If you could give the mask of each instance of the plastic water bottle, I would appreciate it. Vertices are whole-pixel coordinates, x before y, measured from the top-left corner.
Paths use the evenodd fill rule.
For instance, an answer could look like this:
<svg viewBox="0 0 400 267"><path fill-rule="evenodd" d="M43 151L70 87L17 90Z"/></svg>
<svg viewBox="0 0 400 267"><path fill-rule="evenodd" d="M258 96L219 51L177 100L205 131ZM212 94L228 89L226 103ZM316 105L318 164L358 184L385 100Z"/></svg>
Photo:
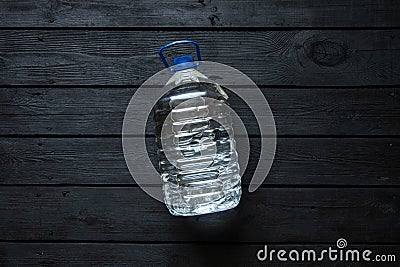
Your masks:
<svg viewBox="0 0 400 267"><path fill-rule="evenodd" d="M154 108L154 117L156 128L159 168L163 182L164 201L171 214L183 216L197 215L227 210L235 207L239 202L241 195L241 178L239 172L238 156L236 151L231 116L223 106L227 104L228 95L224 91L221 86L211 81L195 68L201 63L200 49L195 41L184 40L171 43L161 48L159 54L165 65L174 73L165 86L171 88L158 102ZM193 56L182 56L174 59L174 65L170 67L163 54L164 49L180 44L191 44L196 47L197 61L195 61Z"/></svg>

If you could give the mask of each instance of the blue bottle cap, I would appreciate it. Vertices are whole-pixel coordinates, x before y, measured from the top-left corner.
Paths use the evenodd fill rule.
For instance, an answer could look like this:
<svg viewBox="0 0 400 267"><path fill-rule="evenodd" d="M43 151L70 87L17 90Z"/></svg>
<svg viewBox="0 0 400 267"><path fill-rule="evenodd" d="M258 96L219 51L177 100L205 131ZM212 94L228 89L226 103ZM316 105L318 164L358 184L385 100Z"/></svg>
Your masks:
<svg viewBox="0 0 400 267"><path fill-rule="evenodd" d="M166 67L173 71L176 71L185 69L192 68L199 65L201 61L200 50L198 45L196 42L189 40L184 40L180 41L176 41L168 44L164 46L159 50L159 54L162 60ZM198 62L196 64L194 61L194 57L189 55L185 56L181 56L173 59L174 66L170 67L168 63L163 54L163 51L168 48L175 45L179 45L181 44L190 44L194 45L196 49L196 53Z"/></svg>
<svg viewBox="0 0 400 267"><path fill-rule="evenodd" d="M173 63L174 61L174 65L177 65L183 63L190 62L194 62L194 57L192 56L182 56L180 57L174 58Z"/></svg>

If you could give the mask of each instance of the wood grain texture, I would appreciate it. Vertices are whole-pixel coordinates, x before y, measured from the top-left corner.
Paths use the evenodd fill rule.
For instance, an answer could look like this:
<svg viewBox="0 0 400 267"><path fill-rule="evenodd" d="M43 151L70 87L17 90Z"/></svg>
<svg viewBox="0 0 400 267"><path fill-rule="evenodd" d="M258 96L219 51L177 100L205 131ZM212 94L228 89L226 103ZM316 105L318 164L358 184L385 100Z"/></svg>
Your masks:
<svg viewBox="0 0 400 267"><path fill-rule="evenodd" d="M400 235L400 97L400 1L394 0L284 0L249 0L239 1L217 0L138 1L124 0L26 0L22 1L0 0L0 266L30 265L39 266L57 265L170 266L213 266L258 265L256 253L265 243L276 249L319 249L334 246L338 238L346 238L350 248L368 249L381 254L398 254ZM247 188L260 151L257 125L248 107L235 96L231 96L231 104L241 116L250 134L251 155L248 169L242 179L244 192L239 207L225 212L186 218L171 216L164 205L150 198L136 185L126 166L120 137L124 113L130 99L140 84L164 67L156 52L163 44L180 39L193 39L201 45L203 59L227 64L242 71L260 86L273 111L279 137L274 164L264 184L254 193L248 193ZM154 163L156 152L151 119L147 129L148 152ZM192 51L185 48L167 53L169 59ZM324 266L338 266L337 262L323 262ZM143 166L143 173L147 172L151 166Z"/></svg>
<svg viewBox="0 0 400 267"><path fill-rule="evenodd" d="M278 135L400 135L400 88L359 88L355 89L349 88L340 89L334 88L292 89L276 88L261 88L262 92L267 100L274 115ZM34 134L77 135L120 135L122 130L122 124L126 109L136 89L122 88L0 88L0 98L2 111L0 115L0 135L30 135ZM250 135L259 135L258 125L248 106L236 95L229 93L230 97L229 101L230 105L241 117ZM146 134L154 134L154 123L150 115ZM135 105L142 105L146 103L135 103Z"/></svg>
<svg viewBox="0 0 400 267"><path fill-rule="evenodd" d="M400 84L400 30L348 30L344 31L326 30L248 31L195 31L185 32L157 31L111 31L59 30L55 31L33 30L26 31L4 30L0 32L0 84L38 85L139 85L164 67L157 55L158 49L168 42L179 39L196 39L202 48L203 59L227 64L240 70L260 85L268 85L329 86L396 85ZM177 55L171 52L171 56Z"/></svg>
<svg viewBox="0 0 400 267"><path fill-rule="evenodd" d="M262 27L307 27L312 26L323 27L327 26L344 27L388 27L400 25L397 16L400 12L399 2L395 0L383 0L379 1L367 0L361 1L297 0L283 1L275 0L270 1L254 0L238 1L216 0L199 0L157 1L153 0L143 1L134 1L122 0L110 1L98 0L84 1L38 0L22 1L2 0L0 4L1 13L0 20L0 26L18 27L23 26L81 26L90 27L95 26L100 27L141 26L170 26L177 27L184 26L201 27L224 26L239 27L243 26Z"/></svg>
<svg viewBox="0 0 400 267"><path fill-rule="evenodd" d="M111 188L87 187L0 187L0 213L5 220L0 220L0 239L5 241L10 240L22 240L123 241L135 242L140 241L188 241L277 242L289 243L306 242L331 242L342 236L353 242L397 242L400 237L400 188L261 188L251 195L245 191L238 207L232 210L220 213L191 217L175 217L169 214L164 204L150 198L140 188L118 187Z"/></svg>
<svg viewBox="0 0 400 267"><path fill-rule="evenodd" d="M264 185L351 185L355 186L364 185L400 185L400 160L398 156L400 152L400 139L392 138L345 138L279 138L277 142L277 149L273 165ZM135 184L126 166L120 138L100 138L0 138L0 184L131 184ZM250 141L251 149L250 160L247 171L242 179L244 184L248 184L255 169L259 157L260 143L253 137ZM156 159L156 149L152 138L148 138L148 154L152 159ZM149 173L150 166L143 166L143 173ZM137 154L138 158L145 155Z"/></svg>
<svg viewBox="0 0 400 267"><path fill-rule="evenodd" d="M262 262L257 260L257 252L263 248L265 244L193 244L189 243L181 244L153 244L111 243L107 244L91 243L18 243L6 242L0 244L0 265L33 265L37 266L50 265L64 265L73 266L80 265L135 266L142 265L161 266L239 266L248 265L255 266L268 264L268 266L282 266L282 262L278 261L275 253L273 262L269 260ZM370 258L374 259L375 255L386 255L390 254L398 256L399 245L388 245L352 244L349 240L347 249L358 249L361 253L367 249L373 252ZM304 249L312 249L319 253L330 246L334 249L336 245L333 239L332 243L322 244L306 244L302 245L290 244L267 244L269 249L290 251L295 249L301 253ZM337 266L339 262L331 262L326 254L324 260L319 262L301 262L301 266L317 266L323 264L327 266ZM284 266L299 266L299 262L286 261ZM362 262L362 266L376 266L377 262ZM384 262L385 266L399 266L394 262ZM346 261L346 265L356 266L358 262Z"/></svg>

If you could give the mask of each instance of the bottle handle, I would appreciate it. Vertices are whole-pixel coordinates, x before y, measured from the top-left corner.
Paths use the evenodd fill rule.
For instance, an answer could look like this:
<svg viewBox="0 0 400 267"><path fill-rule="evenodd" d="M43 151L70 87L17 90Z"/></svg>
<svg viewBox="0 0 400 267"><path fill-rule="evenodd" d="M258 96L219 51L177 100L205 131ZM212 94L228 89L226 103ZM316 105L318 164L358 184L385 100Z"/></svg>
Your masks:
<svg viewBox="0 0 400 267"><path fill-rule="evenodd" d="M167 69L168 68L170 67L166 59L163 54L164 50L168 48L176 45L185 44L190 44L194 45L196 49L197 61L201 61L200 49L198 44L197 43L197 42L190 40L183 40L179 41L175 41L165 45L159 49L159 55L163 62Z"/></svg>

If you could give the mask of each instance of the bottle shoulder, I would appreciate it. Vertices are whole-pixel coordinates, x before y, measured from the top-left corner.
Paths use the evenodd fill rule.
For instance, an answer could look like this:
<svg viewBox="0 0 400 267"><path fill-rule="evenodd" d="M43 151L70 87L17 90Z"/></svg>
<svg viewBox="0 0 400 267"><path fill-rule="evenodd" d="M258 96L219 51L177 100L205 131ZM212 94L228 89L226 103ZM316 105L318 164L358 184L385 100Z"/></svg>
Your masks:
<svg viewBox="0 0 400 267"><path fill-rule="evenodd" d="M225 91L221 87L221 86L215 83L207 82L192 82L190 83L184 83L178 86L171 88L157 103L158 107L159 105L168 104L168 108L173 108L177 105L187 100L192 99L197 97L212 98L223 102L227 102L228 96Z"/></svg>

